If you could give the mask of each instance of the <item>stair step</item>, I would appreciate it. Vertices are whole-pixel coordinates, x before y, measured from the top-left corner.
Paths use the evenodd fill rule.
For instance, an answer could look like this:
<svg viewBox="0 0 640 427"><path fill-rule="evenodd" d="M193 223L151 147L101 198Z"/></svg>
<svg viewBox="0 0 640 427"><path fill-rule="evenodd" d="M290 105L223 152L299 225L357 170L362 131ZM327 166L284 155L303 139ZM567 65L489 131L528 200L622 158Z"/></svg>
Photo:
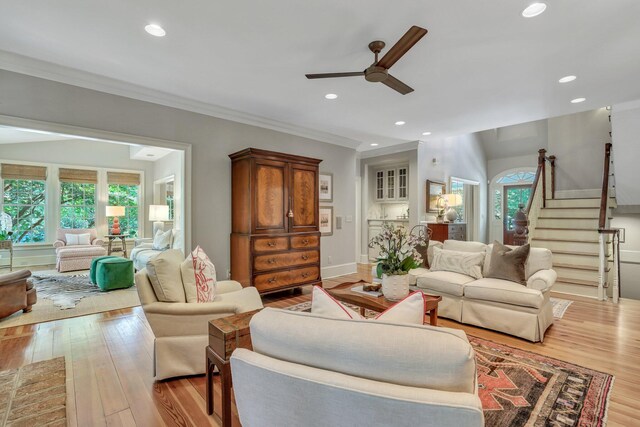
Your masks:
<svg viewBox="0 0 640 427"><path fill-rule="evenodd" d="M564 207L571 208L578 208L582 207L591 208L600 208L600 199L596 198L567 198L565 199L551 199L546 201L546 207L554 208L555 207L560 208Z"/></svg>
<svg viewBox="0 0 640 427"><path fill-rule="evenodd" d="M575 253L575 252L592 253L598 254L599 248L598 240L586 240L564 239L540 238L531 238L530 242L533 247L541 247L549 249L553 253L559 251Z"/></svg>
<svg viewBox="0 0 640 427"><path fill-rule="evenodd" d="M561 208L545 207L540 210L539 218L580 218L599 219L599 208Z"/></svg>
<svg viewBox="0 0 640 427"><path fill-rule="evenodd" d="M586 270L599 272L599 269L597 266L572 264L560 263L558 263L554 262L553 265L554 268L564 268L571 269ZM606 270L609 271L609 269Z"/></svg>
<svg viewBox="0 0 640 427"><path fill-rule="evenodd" d="M594 218L576 218L568 217L564 218L550 217L539 217L537 223L537 228L559 228L568 229L572 228L581 229L590 229L597 230L598 226L598 219Z"/></svg>
<svg viewBox="0 0 640 427"><path fill-rule="evenodd" d="M533 238L540 239L554 239L575 241L598 240L598 230L591 228L572 228L550 227L536 227L532 234Z"/></svg>
<svg viewBox="0 0 640 427"><path fill-rule="evenodd" d="M588 251L573 251L561 250L557 250L552 252L554 253L552 254L560 254L571 255L588 257L592 257L599 258L599 254L598 252ZM605 254L607 257L611 255L609 254Z"/></svg>
<svg viewBox="0 0 640 427"><path fill-rule="evenodd" d="M597 282L599 279L599 272L597 267L594 269L589 268L590 266L586 268L582 268L562 267L557 264L553 264L553 268L560 278L561 277L566 281L595 281Z"/></svg>
<svg viewBox="0 0 640 427"><path fill-rule="evenodd" d="M580 243L593 243L597 244L600 242L597 240L587 239L581 240L583 239L571 239L549 238L532 238L532 240L539 241L559 242Z"/></svg>
<svg viewBox="0 0 640 427"><path fill-rule="evenodd" d="M576 284L560 282L556 282L552 287L552 291L562 293L573 295L577 295L585 297L596 298L598 297L598 287L589 286L585 286Z"/></svg>
<svg viewBox="0 0 640 427"><path fill-rule="evenodd" d="M561 277L557 277L556 283L561 283L573 285L587 286L598 287L598 282L596 281L588 280L570 279Z"/></svg>

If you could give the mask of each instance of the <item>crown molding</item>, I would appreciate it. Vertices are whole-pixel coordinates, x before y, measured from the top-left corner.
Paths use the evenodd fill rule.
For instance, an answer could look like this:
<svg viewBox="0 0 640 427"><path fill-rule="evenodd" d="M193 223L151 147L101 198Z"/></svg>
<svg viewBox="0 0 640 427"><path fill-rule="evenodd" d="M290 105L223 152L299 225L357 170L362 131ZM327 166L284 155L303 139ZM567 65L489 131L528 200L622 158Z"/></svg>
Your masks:
<svg viewBox="0 0 640 427"><path fill-rule="evenodd" d="M222 119L259 127L345 147L356 150L363 142L333 134L271 119L179 96L96 74L75 69L5 51L0 50L0 69L107 93L206 115Z"/></svg>

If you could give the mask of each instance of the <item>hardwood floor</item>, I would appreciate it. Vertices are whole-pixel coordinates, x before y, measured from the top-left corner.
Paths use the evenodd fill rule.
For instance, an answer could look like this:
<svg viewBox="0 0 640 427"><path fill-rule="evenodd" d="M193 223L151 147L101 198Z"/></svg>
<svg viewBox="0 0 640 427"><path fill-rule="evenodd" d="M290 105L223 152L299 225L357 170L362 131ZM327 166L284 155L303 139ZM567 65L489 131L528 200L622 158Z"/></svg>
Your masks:
<svg viewBox="0 0 640 427"><path fill-rule="evenodd" d="M68 420L70 426L196 426L217 425L215 419L206 415L204 398L205 390L204 375L156 383L152 379L153 336L140 306L87 316L39 324L0 329L0 370L17 367L33 362L65 355L67 367ZM469 334L560 359L615 375L608 419L608 426L640 426L640 301L622 299L619 305L572 297L575 301L562 319L549 329L542 344L536 344L499 333L459 324L445 319L440 319L440 325L464 330ZM284 307L309 300L309 289L304 289L302 294L287 293L263 298L266 306ZM361 265L358 273L324 281L326 288L343 282L369 278L367 266ZM219 382L215 382L215 408L219 408ZM240 425L235 416L233 425ZM558 293L559 298L569 298Z"/></svg>

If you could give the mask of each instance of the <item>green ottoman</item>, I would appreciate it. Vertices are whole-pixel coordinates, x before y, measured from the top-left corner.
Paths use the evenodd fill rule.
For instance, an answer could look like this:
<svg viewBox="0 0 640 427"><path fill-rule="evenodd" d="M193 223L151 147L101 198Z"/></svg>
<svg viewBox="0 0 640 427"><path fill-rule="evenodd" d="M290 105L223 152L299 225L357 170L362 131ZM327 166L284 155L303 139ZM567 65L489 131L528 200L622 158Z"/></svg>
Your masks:
<svg viewBox="0 0 640 427"><path fill-rule="evenodd" d="M96 280L97 284L102 291L107 291L132 287L134 283L134 274L133 261L124 258L116 257L111 257L113 258L103 259L96 262Z"/></svg>
<svg viewBox="0 0 640 427"><path fill-rule="evenodd" d="M97 263L102 260L107 259L116 258L120 258L115 256L108 255L106 256L101 256L93 258L90 268L90 277L91 283L96 284L97 284L96 276L97 270Z"/></svg>

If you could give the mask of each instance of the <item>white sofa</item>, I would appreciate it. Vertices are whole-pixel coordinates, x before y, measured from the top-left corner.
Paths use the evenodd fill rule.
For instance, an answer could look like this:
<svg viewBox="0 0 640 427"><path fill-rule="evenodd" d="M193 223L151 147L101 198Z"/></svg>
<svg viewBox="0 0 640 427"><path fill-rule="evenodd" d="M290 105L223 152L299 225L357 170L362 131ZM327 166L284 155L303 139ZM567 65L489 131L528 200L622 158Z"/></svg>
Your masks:
<svg viewBox="0 0 640 427"><path fill-rule="evenodd" d="M550 298L550 290L557 278L557 274L552 268L552 253L548 249L532 247L525 266L526 286L517 283L499 279L487 278L476 279L459 273L446 271L432 271L421 268L410 271L412 283L419 289L428 294L442 296L438 311L439 316L460 322L498 331L523 338L534 342L543 341L545 331L553 322L553 313ZM469 252L485 252L483 272L488 271L493 246L478 242L468 242L448 240L441 247L446 250Z"/></svg>
<svg viewBox="0 0 640 427"><path fill-rule="evenodd" d="M139 271L145 268L148 261L158 255L162 250L153 249L153 238L140 238L135 240L135 245L130 254L130 258L133 262L135 270ZM170 249L178 249L182 250L182 234L180 230L173 229L172 231Z"/></svg>
<svg viewBox="0 0 640 427"><path fill-rule="evenodd" d="M241 424L245 427L298 426L314 427L327 426L443 426L467 427L484 425L482 406L478 395L475 353L463 331L439 327L393 324L384 322L334 319L306 313L266 308L253 317L250 325L253 350L237 349L230 358L235 399Z"/></svg>

